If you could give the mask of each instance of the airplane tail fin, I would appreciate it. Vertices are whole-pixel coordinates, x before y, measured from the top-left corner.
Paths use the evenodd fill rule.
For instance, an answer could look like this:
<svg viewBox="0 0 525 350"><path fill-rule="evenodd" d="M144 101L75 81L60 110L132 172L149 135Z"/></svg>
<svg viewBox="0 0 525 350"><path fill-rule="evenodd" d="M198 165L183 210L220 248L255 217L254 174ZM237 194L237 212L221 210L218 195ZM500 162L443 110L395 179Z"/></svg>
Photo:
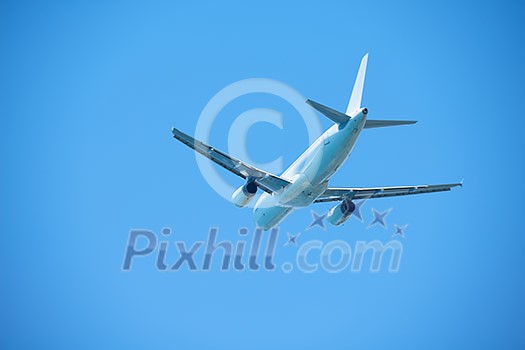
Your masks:
<svg viewBox="0 0 525 350"><path fill-rule="evenodd" d="M368 58L368 53L363 56L353 88L351 96L347 107L346 114L333 109L314 101L308 99L306 103L333 121L338 124L342 124L346 122L361 109L361 103ZM416 121L408 120L373 120L367 119L363 128L376 128L412 124L416 123ZM362 113L367 113L365 108Z"/></svg>
<svg viewBox="0 0 525 350"><path fill-rule="evenodd" d="M368 53L362 58L357 77L355 81L349 103L347 107L346 114L335 110L316 102L311 100L307 100L306 103L336 123L340 124L344 123L350 119L352 114L354 114L361 109L361 102L365 76L368 58Z"/></svg>
<svg viewBox="0 0 525 350"><path fill-rule="evenodd" d="M368 52L362 59L352 92L346 111L346 115L351 115L361 108L361 102L364 85L365 76L368 58Z"/></svg>

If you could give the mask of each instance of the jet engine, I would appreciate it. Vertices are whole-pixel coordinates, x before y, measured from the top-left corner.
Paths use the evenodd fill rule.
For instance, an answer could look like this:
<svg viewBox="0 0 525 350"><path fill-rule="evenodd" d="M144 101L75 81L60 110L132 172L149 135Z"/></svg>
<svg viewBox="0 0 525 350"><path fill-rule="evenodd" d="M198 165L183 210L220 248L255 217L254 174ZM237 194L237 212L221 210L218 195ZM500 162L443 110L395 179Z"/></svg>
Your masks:
<svg viewBox="0 0 525 350"><path fill-rule="evenodd" d="M257 186L253 180L249 179L246 183L235 191L232 195L232 202L238 207L243 207L247 205L252 199L255 195L257 191Z"/></svg>
<svg viewBox="0 0 525 350"><path fill-rule="evenodd" d="M350 216L354 211L356 207L354 203L349 199L345 199L339 204L331 209L328 214L328 221L335 226L343 224Z"/></svg>

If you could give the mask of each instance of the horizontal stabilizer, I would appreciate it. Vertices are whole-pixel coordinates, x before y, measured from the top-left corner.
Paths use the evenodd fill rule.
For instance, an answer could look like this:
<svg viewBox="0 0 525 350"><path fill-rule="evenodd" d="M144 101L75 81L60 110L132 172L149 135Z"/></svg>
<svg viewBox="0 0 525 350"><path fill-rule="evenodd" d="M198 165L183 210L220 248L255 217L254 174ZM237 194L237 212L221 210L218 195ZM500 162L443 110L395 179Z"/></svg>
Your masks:
<svg viewBox="0 0 525 350"><path fill-rule="evenodd" d="M418 122L416 121L404 120L366 120L364 127L365 128L373 128L386 127L403 125L414 124Z"/></svg>
<svg viewBox="0 0 525 350"><path fill-rule="evenodd" d="M341 112L339 112L321 104L316 102L309 99L305 102L321 113L333 121L338 124L341 124L346 122L351 118L345 114Z"/></svg>

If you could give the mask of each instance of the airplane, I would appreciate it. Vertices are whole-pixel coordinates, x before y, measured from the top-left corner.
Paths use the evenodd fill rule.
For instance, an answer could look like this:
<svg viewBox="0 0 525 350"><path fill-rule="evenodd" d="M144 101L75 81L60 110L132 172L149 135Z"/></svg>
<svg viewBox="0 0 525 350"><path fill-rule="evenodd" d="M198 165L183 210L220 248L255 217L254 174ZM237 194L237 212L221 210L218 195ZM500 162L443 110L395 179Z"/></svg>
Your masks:
<svg viewBox="0 0 525 350"><path fill-rule="evenodd" d="M294 163L279 176L257 168L231 156L188 135L175 128L172 128L173 137L202 155L245 180L245 183L232 194L231 201L238 207L245 207L254 197L259 189L263 192L254 206L254 220L259 229L268 230L278 225L295 209L306 207L313 203L340 202L328 211L327 218L330 223L336 226L343 224L356 208L354 200L399 196L446 191L458 186L462 186L463 182L446 184L386 187L352 187L344 188L328 187L329 180L350 155L361 132L364 129L413 124L417 121L403 120L377 120L367 119L368 109L361 107L362 95L368 58L367 53L362 59L346 111L343 113L308 99L306 103L335 123L314 142L308 148Z"/></svg>

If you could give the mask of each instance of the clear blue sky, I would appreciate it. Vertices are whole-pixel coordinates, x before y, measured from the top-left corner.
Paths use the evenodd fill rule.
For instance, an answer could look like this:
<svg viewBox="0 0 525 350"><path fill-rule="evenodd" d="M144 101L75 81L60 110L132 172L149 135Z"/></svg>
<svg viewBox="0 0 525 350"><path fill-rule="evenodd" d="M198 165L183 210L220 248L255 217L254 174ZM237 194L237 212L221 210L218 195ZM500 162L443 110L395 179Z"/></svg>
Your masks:
<svg viewBox="0 0 525 350"><path fill-rule="evenodd" d="M523 94L524 90L523 5L513 1L396 1L297 2L284 5L281 1L192 3L167 1L139 2L3 1L0 6L0 175L2 242L0 257L0 348L212 348L400 348L523 348L525 344L524 265L523 204ZM258 77L282 80L308 97L344 111L361 56L370 51L364 102L373 117L419 119L417 126L365 131L352 156L333 180L334 185L370 186L432 183L465 180L465 188L448 193L379 200L363 208L368 221L373 207L381 211L392 207L388 229L366 227L354 219L339 228L304 230L311 220L309 208L295 213L281 227L282 232L304 232L299 239L388 240L395 224L408 224L400 271L374 273L226 272L160 272L154 269L154 257L139 259L131 272L120 271L129 229L142 227L159 233L162 227L172 227L174 238L190 243L205 238L210 226L219 226L222 239L238 240L237 228L252 225L250 209L239 210L217 195L200 176L193 153L170 137L172 124L192 134L205 103L223 87L241 79ZM287 112L285 130L262 124L253 129L248 147L254 159L264 162L283 154L289 164L308 144L298 116ZM262 96L239 100L222 113L210 141L224 150L230 121L247 107L280 107L281 101ZM240 180L220 170L226 179L240 185ZM331 208L328 204L314 207L320 213ZM324 129L331 123L320 119Z"/></svg>

